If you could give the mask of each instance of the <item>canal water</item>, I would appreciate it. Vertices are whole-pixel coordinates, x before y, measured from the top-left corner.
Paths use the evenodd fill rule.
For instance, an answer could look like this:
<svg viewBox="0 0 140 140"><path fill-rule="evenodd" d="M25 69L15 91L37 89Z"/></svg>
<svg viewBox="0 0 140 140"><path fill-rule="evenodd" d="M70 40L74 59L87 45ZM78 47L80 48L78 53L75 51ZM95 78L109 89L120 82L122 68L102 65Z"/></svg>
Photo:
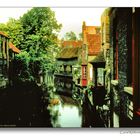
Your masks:
<svg viewBox="0 0 140 140"><path fill-rule="evenodd" d="M80 102L81 101L74 100L72 97L61 94L57 94L56 92L51 92L49 96L49 104L47 108L49 110L51 118L51 123L53 127L81 127L82 125L82 108Z"/></svg>
<svg viewBox="0 0 140 140"><path fill-rule="evenodd" d="M55 127L62 128L69 127L73 128L74 127L80 128L81 127L95 127L96 122L97 118L95 113L89 104L83 102L84 97L81 92L79 98L77 98L76 94L70 95L66 93L65 94L57 93L54 82L54 77L52 76L47 76L46 83L45 83L47 86L47 90L42 91L42 87L39 87L33 83L30 83L18 84L14 87L9 87L6 89L0 90L0 127Z"/></svg>
<svg viewBox="0 0 140 140"><path fill-rule="evenodd" d="M84 103L83 104L84 97L82 91L79 94L78 98L76 98L76 94L77 90L76 89L74 94L74 91L71 95L66 92L64 93L57 93L57 91L55 88L54 77L50 78L49 76L49 82L48 82L50 86L48 93L49 93L49 104L47 108L49 110L50 114L51 121L52 127L60 127L64 128L66 127L70 127L74 128L74 127L78 128L85 127L92 127L93 125L92 111L91 113L90 111L90 107L89 109L88 104Z"/></svg>
<svg viewBox="0 0 140 140"><path fill-rule="evenodd" d="M57 95L56 95L54 100L57 100L58 102L57 104L53 105L49 105L48 108L50 112L51 118L51 122L53 127L81 127L82 125L82 109L80 105L74 101L69 97L66 97L62 95L61 96Z"/></svg>

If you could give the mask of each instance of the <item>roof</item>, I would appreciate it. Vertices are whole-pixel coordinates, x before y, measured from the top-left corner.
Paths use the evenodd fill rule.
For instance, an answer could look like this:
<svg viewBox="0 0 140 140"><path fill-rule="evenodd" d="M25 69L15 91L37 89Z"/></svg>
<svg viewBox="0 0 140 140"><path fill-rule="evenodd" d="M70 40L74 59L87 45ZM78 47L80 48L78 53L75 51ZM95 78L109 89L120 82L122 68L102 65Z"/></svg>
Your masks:
<svg viewBox="0 0 140 140"><path fill-rule="evenodd" d="M20 53L21 51L10 42L9 43L9 48L13 50L12 51L16 53Z"/></svg>
<svg viewBox="0 0 140 140"><path fill-rule="evenodd" d="M97 56L91 61L89 62L92 64L96 66L103 67L105 67L105 61L104 56L102 51L101 51L98 56Z"/></svg>
<svg viewBox="0 0 140 140"><path fill-rule="evenodd" d="M0 31L0 35L4 36L5 37L9 38L8 35L7 35L3 32Z"/></svg>
<svg viewBox="0 0 140 140"><path fill-rule="evenodd" d="M81 40L77 41L63 41L62 43L62 47L81 47L83 42L84 41L79 41Z"/></svg>
<svg viewBox="0 0 140 140"><path fill-rule="evenodd" d="M100 26L85 26L86 30L87 33L90 34L97 34L97 32L100 32Z"/></svg>
<svg viewBox="0 0 140 140"><path fill-rule="evenodd" d="M60 54L58 54L57 59L60 60L65 60L78 58L79 50L81 48L77 47L64 47L63 49L62 47Z"/></svg>

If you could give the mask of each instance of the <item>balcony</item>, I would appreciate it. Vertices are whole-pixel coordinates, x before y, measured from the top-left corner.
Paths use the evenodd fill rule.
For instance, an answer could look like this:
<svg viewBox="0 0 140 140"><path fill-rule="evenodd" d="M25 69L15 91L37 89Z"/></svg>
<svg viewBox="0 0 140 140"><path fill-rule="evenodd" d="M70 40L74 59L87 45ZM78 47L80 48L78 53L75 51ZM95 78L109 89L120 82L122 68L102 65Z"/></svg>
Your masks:
<svg viewBox="0 0 140 140"><path fill-rule="evenodd" d="M125 116L129 118L131 121L133 118L133 88L131 87L124 87L125 101L126 99L125 103L126 109Z"/></svg>

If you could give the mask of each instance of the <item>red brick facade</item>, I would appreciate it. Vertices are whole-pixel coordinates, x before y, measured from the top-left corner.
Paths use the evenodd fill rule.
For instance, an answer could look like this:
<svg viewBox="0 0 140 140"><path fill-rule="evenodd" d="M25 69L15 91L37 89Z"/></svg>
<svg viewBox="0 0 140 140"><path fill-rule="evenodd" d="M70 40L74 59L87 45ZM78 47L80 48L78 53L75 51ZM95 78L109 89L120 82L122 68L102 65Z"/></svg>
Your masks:
<svg viewBox="0 0 140 140"><path fill-rule="evenodd" d="M98 26L86 26L85 22L83 22L83 26L82 30L83 36L83 44L86 44L88 49L88 55L98 55L101 49L101 40L100 27Z"/></svg>
<svg viewBox="0 0 140 140"><path fill-rule="evenodd" d="M98 55L100 51L101 47L101 41L100 34L87 34L88 49L88 55Z"/></svg>

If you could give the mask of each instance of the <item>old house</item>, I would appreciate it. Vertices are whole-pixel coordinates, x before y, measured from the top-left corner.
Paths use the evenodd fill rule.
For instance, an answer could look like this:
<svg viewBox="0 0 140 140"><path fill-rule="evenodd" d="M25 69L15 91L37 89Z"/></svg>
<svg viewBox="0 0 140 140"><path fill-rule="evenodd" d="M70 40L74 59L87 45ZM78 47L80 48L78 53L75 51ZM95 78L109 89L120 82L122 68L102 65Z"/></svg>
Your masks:
<svg viewBox="0 0 140 140"><path fill-rule="evenodd" d="M100 112L100 116L101 116L105 126L108 127L112 126L111 125L110 108L111 110L110 99L110 86L111 82L110 77L110 57L109 53L110 49L110 25L109 16L110 8L108 8L102 13L101 18L101 50L99 54L90 62L93 66L94 70L94 80L95 86L93 90L93 99L96 106L101 108L97 108L97 111Z"/></svg>
<svg viewBox="0 0 140 140"><path fill-rule="evenodd" d="M8 47L9 39L7 35L6 35L2 32L0 32L0 87L3 86L4 86L8 83L8 79L9 65L9 45Z"/></svg>
<svg viewBox="0 0 140 140"><path fill-rule="evenodd" d="M93 81L93 68L91 64L89 63L87 62L89 62L93 59L99 54L101 47L101 40L100 27L98 26L87 26L85 22L83 22L82 29L83 38L82 55L82 86L88 86L86 85Z"/></svg>
<svg viewBox="0 0 140 140"><path fill-rule="evenodd" d="M100 98L94 97L95 101L101 108L97 110L100 111L103 120L107 127L125 127L140 126L140 109L139 103L140 105L139 94L139 80L140 82L139 71L139 41L140 32L139 26L140 22L139 18L140 14L140 8L109 8L104 11L101 17L101 45L102 45L100 54L94 58L91 62L93 66L95 73L95 87L98 86L98 73L97 69L104 66L104 80L103 84L105 88L106 95L104 100L100 100L104 93L102 90L102 93L98 92L98 96L100 93ZM102 60L99 58L103 58Z"/></svg>
<svg viewBox="0 0 140 140"><path fill-rule="evenodd" d="M13 56L17 53L20 53L20 50L13 45L9 40L10 39L7 35L2 32L0 32L0 87L6 86L10 81L10 78L12 74L12 65L11 60L15 57Z"/></svg>
<svg viewBox="0 0 140 140"><path fill-rule="evenodd" d="M110 46L110 25L109 16L110 8L108 8L102 13L101 18L101 50L103 53L104 58L106 63L105 64L104 77L105 75L104 79L105 77L104 81L105 79L104 83L107 93L110 93L110 58L109 54Z"/></svg>
<svg viewBox="0 0 140 140"><path fill-rule="evenodd" d="M60 52L56 58L57 62L58 70L55 74L55 78L56 88L59 93L64 93L68 95L72 95L74 82L76 84L80 84L80 79L81 75L80 70L81 72L81 61L80 63L81 57L81 45L79 42L78 44L72 41L66 41L63 45L62 43L62 47L60 51ZM73 44L76 44L74 47Z"/></svg>
<svg viewBox="0 0 140 140"><path fill-rule="evenodd" d="M139 97L139 50L139 25L140 21L139 19L140 13L140 9L138 8L111 8L109 15L110 17L110 57L111 79L111 89L110 93L112 98L111 103L112 109L111 107L112 119L112 127L120 127L135 126L140 122L139 119L139 106L140 102Z"/></svg>
<svg viewBox="0 0 140 140"><path fill-rule="evenodd" d="M131 115L132 114L133 115L133 119L135 126L140 126L140 99L139 101L140 93L140 75L139 71L140 67L140 43L139 45L140 39L140 30L139 26L140 22L139 16L140 18L140 8L131 8L132 16L132 53L131 51L132 55L132 63L131 68L132 66L132 84L130 88L125 88L125 90L129 90L130 94L132 91L133 95L133 99L132 102L128 103L132 106L130 106L133 111L133 113L131 113L131 111L129 111L130 113L130 117Z"/></svg>

